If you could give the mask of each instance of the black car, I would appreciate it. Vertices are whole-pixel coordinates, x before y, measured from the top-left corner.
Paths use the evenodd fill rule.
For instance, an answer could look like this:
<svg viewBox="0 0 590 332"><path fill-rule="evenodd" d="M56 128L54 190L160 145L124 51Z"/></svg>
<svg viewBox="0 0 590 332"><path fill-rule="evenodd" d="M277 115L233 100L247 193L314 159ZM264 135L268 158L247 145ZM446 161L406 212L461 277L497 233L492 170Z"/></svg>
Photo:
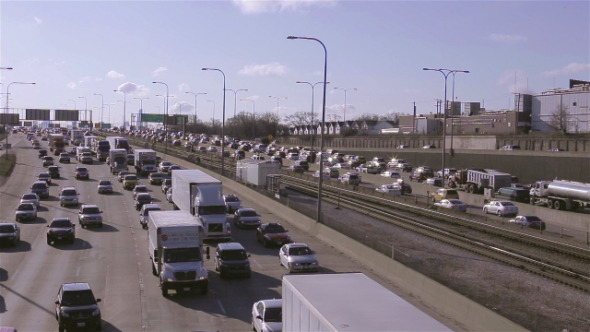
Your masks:
<svg viewBox="0 0 590 332"><path fill-rule="evenodd" d="M60 174L59 167L54 165L48 167L48 173L49 173L51 178L60 178Z"/></svg>
<svg viewBox="0 0 590 332"><path fill-rule="evenodd" d="M73 244L75 240L75 224L72 223L68 217L61 217L59 218L54 218L51 223L47 225L48 229L47 234L47 244L54 243L58 241L65 241Z"/></svg>
<svg viewBox="0 0 590 332"><path fill-rule="evenodd" d="M61 286L57 295L55 314L58 324L58 330L61 331L75 329L85 329L93 328L101 331L102 325L101 313L97 303L102 300L95 297L88 283L66 283Z"/></svg>
<svg viewBox="0 0 590 332"><path fill-rule="evenodd" d="M150 194L148 193L138 193L135 199L135 207L137 211L141 210L142 206L145 204L153 203L152 202L153 200Z"/></svg>
<svg viewBox="0 0 590 332"><path fill-rule="evenodd" d="M47 151L46 149L42 149L38 151L38 156L40 159L46 156L47 156Z"/></svg>

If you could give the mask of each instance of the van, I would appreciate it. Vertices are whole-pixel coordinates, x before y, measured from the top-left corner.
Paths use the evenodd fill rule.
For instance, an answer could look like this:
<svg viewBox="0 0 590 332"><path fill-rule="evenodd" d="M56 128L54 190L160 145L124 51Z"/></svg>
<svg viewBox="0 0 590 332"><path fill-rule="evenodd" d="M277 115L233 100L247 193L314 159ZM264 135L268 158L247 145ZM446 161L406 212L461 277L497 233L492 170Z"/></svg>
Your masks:
<svg viewBox="0 0 590 332"><path fill-rule="evenodd" d="M505 199L513 201L528 203L529 201L529 190L523 188L509 187L505 187L499 189L495 196L496 198L501 199Z"/></svg>
<svg viewBox="0 0 590 332"><path fill-rule="evenodd" d="M249 256L241 244L237 242L227 242L225 243L219 243L217 247L216 253L214 258L216 271L220 273L221 278L232 275L244 276L249 279L251 275L250 263L248 258Z"/></svg>

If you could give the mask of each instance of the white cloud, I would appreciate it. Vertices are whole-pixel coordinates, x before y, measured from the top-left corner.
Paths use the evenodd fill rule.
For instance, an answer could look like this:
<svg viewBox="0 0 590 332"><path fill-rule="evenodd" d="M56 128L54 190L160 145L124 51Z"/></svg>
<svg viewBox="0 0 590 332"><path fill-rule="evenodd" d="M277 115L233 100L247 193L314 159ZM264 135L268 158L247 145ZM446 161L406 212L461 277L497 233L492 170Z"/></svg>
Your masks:
<svg viewBox="0 0 590 332"><path fill-rule="evenodd" d="M106 77L114 79L121 79L125 77L126 76L114 70L110 70L106 75Z"/></svg>
<svg viewBox="0 0 590 332"><path fill-rule="evenodd" d="M141 97L149 95L150 90L146 87L143 85L138 85L134 83L130 82L126 82L118 86L117 90L127 94L131 94L135 96Z"/></svg>
<svg viewBox="0 0 590 332"><path fill-rule="evenodd" d="M573 62L575 63L571 63L560 69L556 69L548 71L543 72L542 75L544 76L548 76L567 75L576 73L581 72L588 72L590 69L590 65L589 63L583 64Z"/></svg>
<svg viewBox="0 0 590 332"><path fill-rule="evenodd" d="M169 110L169 114L175 114L190 115L194 115L194 105L191 104L183 101L179 102L176 102L172 105L170 105Z"/></svg>
<svg viewBox="0 0 590 332"><path fill-rule="evenodd" d="M512 93L519 93L534 94L528 87L528 77L526 73L522 70L506 70L500 77L497 81L497 85L506 87L507 92Z"/></svg>
<svg viewBox="0 0 590 332"><path fill-rule="evenodd" d="M490 35L490 39L494 41L508 43L514 43L528 40L525 36L514 34L503 34L493 33Z"/></svg>
<svg viewBox="0 0 590 332"><path fill-rule="evenodd" d="M67 82L67 87L71 89L75 89L77 87L77 83L75 82L69 82L68 84Z"/></svg>
<svg viewBox="0 0 590 332"><path fill-rule="evenodd" d="M185 83L182 83L178 85L178 91L182 93L184 93L188 91L190 91L190 87L189 85Z"/></svg>
<svg viewBox="0 0 590 332"><path fill-rule="evenodd" d="M335 0L233 0L232 2L234 6L238 7L243 14L258 14L272 12L280 12L288 10L296 11L303 8L318 6L322 6L326 7L333 6L338 2Z"/></svg>
<svg viewBox="0 0 590 332"><path fill-rule="evenodd" d="M35 21L37 25L39 25L43 23L43 20L35 16L34 18L34 22Z"/></svg>
<svg viewBox="0 0 590 332"><path fill-rule="evenodd" d="M160 67L156 69L152 72L152 76L155 77L159 76L162 73L168 70L168 68L166 67Z"/></svg>
<svg viewBox="0 0 590 332"><path fill-rule="evenodd" d="M284 74L288 71L286 66L277 63L269 63L271 64L250 65L246 66L237 73L242 75L257 76L280 76Z"/></svg>

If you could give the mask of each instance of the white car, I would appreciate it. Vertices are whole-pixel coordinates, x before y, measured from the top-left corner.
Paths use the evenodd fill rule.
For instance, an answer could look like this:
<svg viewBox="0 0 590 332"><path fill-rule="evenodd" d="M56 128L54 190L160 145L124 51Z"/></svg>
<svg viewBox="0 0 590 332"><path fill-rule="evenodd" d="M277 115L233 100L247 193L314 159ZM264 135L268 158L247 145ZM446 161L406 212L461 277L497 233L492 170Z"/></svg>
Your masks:
<svg viewBox="0 0 590 332"><path fill-rule="evenodd" d="M337 163L333 165L332 168L339 169L349 169L351 168L349 164L347 163Z"/></svg>
<svg viewBox="0 0 590 332"><path fill-rule="evenodd" d="M467 208L467 204L463 203L461 200L457 199L443 199L433 204L437 206L444 208L451 209L457 211L466 212Z"/></svg>
<svg viewBox="0 0 590 332"><path fill-rule="evenodd" d="M111 193L113 192L113 188L112 183L110 180L100 180L97 187L98 188L98 192L99 194L104 193Z"/></svg>
<svg viewBox="0 0 590 332"><path fill-rule="evenodd" d="M158 166L158 171L161 172L168 172L169 169L172 164L170 161L161 161L159 165Z"/></svg>
<svg viewBox="0 0 590 332"><path fill-rule="evenodd" d="M402 193L401 186L398 184L385 184L380 186L375 190L378 192L389 194L391 194L395 196L400 196Z"/></svg>
<svg viewBox="0 0 590 332"><path fill-rule="evenodd" d="M224 203L225 201L226 211L228 213L232 213L237 210L241 208L241 201L237 195L229 194L227 195L223 195Z"/></svg>
<svg viewBox="0 0 590 332"><path fill-rule="evenodd" d="M380 175L384 177L387 177L395 179L400 179L401 177L401 175L396 171L385 171L380 174Z"/></svg>
<svg viewBox="0 0 590 332"><path fill-rule="evenodd" d="M145 185L138 185L140 184L136 185L132 191L133 195L133 199L136 199L138 193L148 193L149 191L147 186Z"/></svg>
<svg viewBox="0 0 590 332"><path fill-rule="evenodd" d="M505 216L512 215L516 216L518 213L518 207L510 201L492 201L482 207L485 214L489 213L496 214L499 216Z"/></svg>
<svg viewBox="0 0 590 332"><path fill-rule="evenodd" d="M39 197L37 194L33 193L27 193L22 196L21 197L20 203L32 203L37 207L39 207L40 201Z"/></svg>
<svg viewBox="0 0 590 332"><path fill-rule="evenodd" d="M282 246L279 253L280 264L288 269L290 273L297 272L315 272L319 271L319 263L312 250L304 243L290 243Z"/></svg>
<svg viewBox="0 0 590 332"><path fill-rule="evenodd" d="M269 299L267 300L261 300L254 303L252 309L252 329L257 332L282 332L282 299Z"/></svg>

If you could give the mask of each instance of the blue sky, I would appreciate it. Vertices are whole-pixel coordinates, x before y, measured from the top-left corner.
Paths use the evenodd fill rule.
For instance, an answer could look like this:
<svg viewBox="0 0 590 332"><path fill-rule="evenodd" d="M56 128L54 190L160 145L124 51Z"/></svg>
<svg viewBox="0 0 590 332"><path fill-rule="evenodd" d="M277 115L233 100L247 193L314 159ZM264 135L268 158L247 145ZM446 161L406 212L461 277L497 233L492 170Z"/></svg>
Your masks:
<svg viewBox="0 0 590 332"><path fill-rule="evenodd" d="M346 88L346 120L365 114L411 113L414 101L420 114L436 113L435 100L444 98L444 77L441 73L422 71L423 67L470 70L469 74L456 74L455 100L479 102L488 110L511 109L514 92L540 93L551 88L567 88L570 78L590 80L590 1L343 1L329 0L279 1L4 1L0 2L0 66L15 69L0 71L2 94L10 82L36 82L36 86L15 84L10 87L10 108L73 109L93 109L93 120L100 121L101 93L105 98L104 122L108 122L109 103L112 123L121 125L123 113L123 93L112 92L116 89L125 90L127 118L138 111L142 97L144 113L162 113L164 108L165 86L152 81L163 81L169 85L169 113L194 114L195 97L186 91L208 94L198 96L198 117L207 123L212 117L221 120L223 80L220 72L200 70L204 67L218 68L225 72L227 89L249 89L237 94L237 112L276 112L277 100L268 96L279 97L279 116L311 110L311 87L295 81L321 82L323 78L324 53L320 43L306 40L286 40L289 35L318 38L326 45L328 56L327 118L343 120L345 92L334 87ZM234 93L226 92L226 117L234 116ZM321 84L315 87L315 112L321 110ZM448 81L448 100L453 92L451 75ZM0 101L5 106L5 93Z"/></svg>

